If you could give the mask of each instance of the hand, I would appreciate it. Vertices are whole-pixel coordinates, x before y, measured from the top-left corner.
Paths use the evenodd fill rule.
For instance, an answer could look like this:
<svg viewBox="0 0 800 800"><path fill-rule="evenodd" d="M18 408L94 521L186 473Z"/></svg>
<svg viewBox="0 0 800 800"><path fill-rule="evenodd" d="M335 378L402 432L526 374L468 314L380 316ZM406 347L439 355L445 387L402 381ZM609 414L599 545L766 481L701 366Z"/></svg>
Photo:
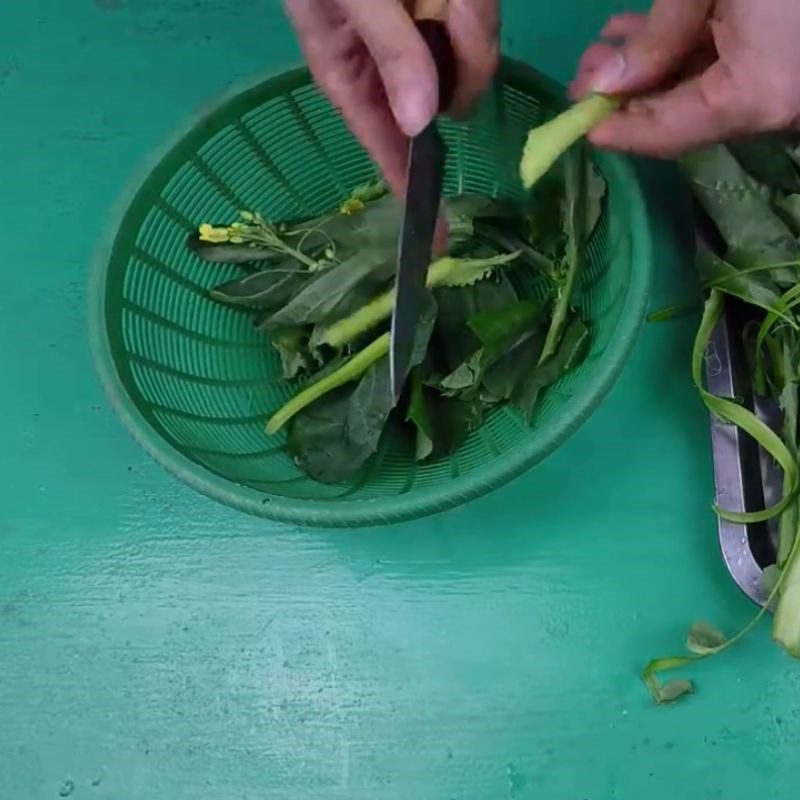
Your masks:
<svg viewBox="0 0 800 800"><path fill-rule="evenodd" d="M432 58L409 13L414 0L286 0L285 4L315 79L377 164L393 191L401 196L405 192L408 138L417 135L434 118L438 109L438 78ZM450 112L456 115L465 113L490 82L498 62L498 0L447 0L446 21L457 58L458 82Z"/></svg>
<svg viewBox="0 0 800 800"><path fill-rule="evenodd" d="M800 2L796 0L656 0L648 16L625 14L612 18L601 33L602 41L587 49L570 92L577 98L590 91L631 96L633 100L593 131L589 139L598 147L629 151L659 157L675 157L695 148L752 134L800 128Z"/></svg>

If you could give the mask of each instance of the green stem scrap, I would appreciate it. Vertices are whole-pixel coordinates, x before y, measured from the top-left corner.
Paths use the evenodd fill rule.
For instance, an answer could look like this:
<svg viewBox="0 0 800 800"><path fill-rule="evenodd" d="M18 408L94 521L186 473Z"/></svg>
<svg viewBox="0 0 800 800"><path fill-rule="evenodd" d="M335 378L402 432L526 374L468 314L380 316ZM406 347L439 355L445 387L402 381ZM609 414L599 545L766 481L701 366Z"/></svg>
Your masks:
<svg viewBox="0 0 800 800"><path fill-rule="evenodd" d="M621 102L619 98L595 94L576 104L550 121L533 129L529 134L526 142L520 167L520 177L525 188L529 189L546 174L559 158L576 142L588 133L620 106Z"/></svg>

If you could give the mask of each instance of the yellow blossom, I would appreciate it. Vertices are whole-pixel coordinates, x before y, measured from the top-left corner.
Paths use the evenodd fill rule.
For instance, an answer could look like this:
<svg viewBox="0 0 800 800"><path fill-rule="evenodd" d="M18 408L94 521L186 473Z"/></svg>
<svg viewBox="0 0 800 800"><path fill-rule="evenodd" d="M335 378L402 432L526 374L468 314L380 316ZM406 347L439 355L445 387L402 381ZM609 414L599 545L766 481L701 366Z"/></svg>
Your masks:
<svg viewBox="0 0 800 800"><path fill-rule="evenodd" d="M230 235L228 228L222 227L215 227L207 223L205 223L199 226L199 236L201 241L212 243L224 243L229 241Z"/></svg>
<svg viewBox="0 0 800 800"><path fill-rule="evenodd" d="M364 202L356 197L351 197L342 204L340 208L340 213L344 215L351 215L360 211L364 208Z"/></svg>

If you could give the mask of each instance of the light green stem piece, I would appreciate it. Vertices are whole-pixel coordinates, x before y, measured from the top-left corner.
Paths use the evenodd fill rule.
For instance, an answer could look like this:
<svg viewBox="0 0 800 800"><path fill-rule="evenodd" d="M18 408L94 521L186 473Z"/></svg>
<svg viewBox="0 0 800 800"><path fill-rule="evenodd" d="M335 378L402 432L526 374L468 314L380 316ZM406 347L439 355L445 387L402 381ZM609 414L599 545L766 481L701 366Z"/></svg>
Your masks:
<svg viewBox="0 0 800 800"><path fill-rule="evenodd" d="M542 364L554 355L560 344L566 326L576 279L583 267L584 257L584 248L588 237L586 230L586 199L589 164L586 148L578 144L567 162L566 176L567 208L566 230L568 235L567 250L567 268L541 355L539 364Z"/></svg>
<svg viewBox="0 0 800 800"><path fill-rule="evenodd" d="M323 342L339 350L363 333L375 327L391 315L394 297L394 291L389 291L375 298L350 316L334 324L325 332Z"/></svg>
<svg viewBox="0 0 800 800"><path fill-rule="evenodd" d="M530 189L574 143L589 132L619 107L621 101L617 98L597 94L590 96L548 122L532 130L525 145L520 166L520 177L525 188Z"/></svg>
<svg viewBox="0 0 800 800"><path fill-rule="evenodd" d="M786 650L793 657L800 658L800 533L795 532L794 542L787 563L782 572L778 592L778 601L773 621L772 636L774 641Z"/></svg>
<svg viewBox="0 0 800 800"><path fill-rule="evenodd" d="M348 383L358 379L374 364L389 353L390 335L387 333L377 339L350 359L340 368L307 387L282 407L266 424L266 433L273 436L293 417L308 406L326 394Z"/></svg>
<svg viewBox="0 0 800 800"><path fill-rule="evenodd" d="M444 257L433 262L429 268L426 284L431 289L447 286L452 287L462 287L472 285L488 276L495 268L506 265L520 256L518 251L513 253L485 259L460 259ZM391 316L395 293L391 290L377 297L350 316L330 326L324 334L323 342L338 349L348 344L367 331L375 327Z"/></svg>

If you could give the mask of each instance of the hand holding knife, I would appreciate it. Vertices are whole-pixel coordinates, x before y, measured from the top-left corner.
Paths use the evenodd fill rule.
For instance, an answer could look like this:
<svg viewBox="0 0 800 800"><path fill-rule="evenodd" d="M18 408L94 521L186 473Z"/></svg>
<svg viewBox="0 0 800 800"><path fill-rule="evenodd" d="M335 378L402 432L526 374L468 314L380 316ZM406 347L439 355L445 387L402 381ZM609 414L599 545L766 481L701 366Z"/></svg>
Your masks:
<svg viewBox="0 0 800 800"><path fill-rule="evenodd" d="M396 404L400 399L409 371L418 319L427 290L426 277L433 255L433 246L442 195L446 148L434 120L410 142L407 190L402 228L400 235L394 306L392 318L390 355L392 395ZM421 0L417 5L415 18L419 32L429 48L435 64L439 80L439 113L450 107L456 85L456 59L446 24L447 0Z"/></svg>

